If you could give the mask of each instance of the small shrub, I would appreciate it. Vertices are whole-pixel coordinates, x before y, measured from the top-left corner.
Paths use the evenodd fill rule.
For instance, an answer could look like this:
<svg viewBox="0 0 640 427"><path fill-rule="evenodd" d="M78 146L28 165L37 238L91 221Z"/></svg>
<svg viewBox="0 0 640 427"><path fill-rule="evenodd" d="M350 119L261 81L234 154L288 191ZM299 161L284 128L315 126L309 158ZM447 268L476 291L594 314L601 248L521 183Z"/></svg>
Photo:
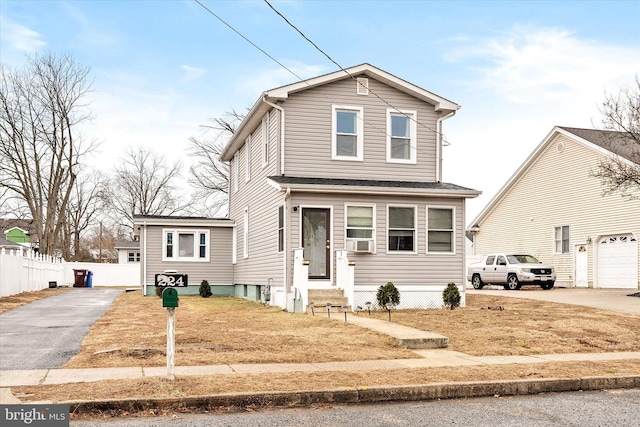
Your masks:
<svg viewBox="0 0 640 427"><path fill-rule="evenodd" d="M156 286L155 291L156 296L160 297L160 298L162 297L162 293L165 288L160 286Z"/></svg>
<svg viewBox="0 0 640 427"><path fill-rule="evenodd" d="M200 297L207 298L213 295L212 294L211 288L207 280L203 280L200 285L199 290Z"/></svg>
<svg viewBox="0 0 640 427"><path fill-rule="evenodd" d="M450 282L444 290L442 295L444 304L452 310L456 307L460 306L461 297L458 288L454 282Z"/></svg>
<svg viewBox="0 0 640 427"><path fill-rule="evenodd" d="M386 304L390 302L397 306L400 302L400 295L398 290L392 282L387 282L386 284L379 287L376 296L379 307L383 309L386 308Z"/></svg>

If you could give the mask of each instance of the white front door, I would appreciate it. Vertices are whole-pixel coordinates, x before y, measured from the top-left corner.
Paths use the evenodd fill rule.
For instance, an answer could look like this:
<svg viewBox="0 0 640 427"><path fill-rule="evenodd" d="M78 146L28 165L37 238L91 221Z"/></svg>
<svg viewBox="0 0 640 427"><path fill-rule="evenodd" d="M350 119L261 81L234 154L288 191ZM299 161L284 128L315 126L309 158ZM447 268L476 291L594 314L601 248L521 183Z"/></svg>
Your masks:
<svg viewBox="0 0 640 427"><path fill-rule="evenodd" d="M588 248L586 244L575 245L575 287L580 287L584 288L588 287Z"/></svg>

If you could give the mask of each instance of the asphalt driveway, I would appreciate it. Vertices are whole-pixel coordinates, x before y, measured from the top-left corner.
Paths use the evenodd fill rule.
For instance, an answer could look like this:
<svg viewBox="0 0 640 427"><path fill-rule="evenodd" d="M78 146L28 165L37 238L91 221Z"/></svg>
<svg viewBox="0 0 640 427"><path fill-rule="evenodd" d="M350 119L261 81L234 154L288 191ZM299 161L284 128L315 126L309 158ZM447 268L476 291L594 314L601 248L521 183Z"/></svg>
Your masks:
<svg viewBox="0 0 640 427"><path fill-rule="evenodd" d="M108 309L122 290L118 289L75 288L66 292L36 301L27 305L0 314L0 370L22 370L59 368L78 352L82 341L92 326Z"/></svg>
<svg viewBox="0 0 640 427"><path fill-rule="evenodd" d="M529 299L585 306L610 311L640 316L640 297L633 297L628 295L640 292L639 290L605 289L581 288L554 288L550 290L542 290L538 287L529 287L525 286L516 291L509 291L501 289L497 287L488 287L481 290L475 290L468 284L467 292L470 294L477 294L496 295L509 297Z"/></svg>

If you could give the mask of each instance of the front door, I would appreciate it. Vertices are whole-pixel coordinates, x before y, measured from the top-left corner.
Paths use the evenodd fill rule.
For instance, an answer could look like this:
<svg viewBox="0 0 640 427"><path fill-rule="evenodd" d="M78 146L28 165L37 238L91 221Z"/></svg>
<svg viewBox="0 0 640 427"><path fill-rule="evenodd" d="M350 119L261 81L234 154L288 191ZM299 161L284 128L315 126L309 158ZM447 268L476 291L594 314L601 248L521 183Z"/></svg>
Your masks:
<svg viewBox="0 0 640 427"><path fill-rule="evenodd" d="M575 245L575 287L588 287L588 252L587 245L583 244Z"/></svg>
<svg viewBox="0 0 640 427"><path fill-rule="evenodd" d="M302 208L302 245L304 249L304 259L309 261L309 279L330 279L330 250L331 246L330 233L330 209L318 208Z"/></svg>

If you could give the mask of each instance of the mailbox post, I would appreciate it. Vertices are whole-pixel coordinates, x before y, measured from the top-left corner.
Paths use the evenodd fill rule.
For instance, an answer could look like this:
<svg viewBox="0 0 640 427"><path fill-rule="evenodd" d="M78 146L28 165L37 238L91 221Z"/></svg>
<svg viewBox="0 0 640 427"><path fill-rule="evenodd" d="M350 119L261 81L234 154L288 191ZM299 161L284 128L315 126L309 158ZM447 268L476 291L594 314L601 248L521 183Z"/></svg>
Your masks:
<svg viewBox="0 0 640 427"><path fill-rule="evenodd" d="M176 289L171 287L168 287L163 290L162 295L163 307L167 308L167 349L166 353L167 361L167 378L172 382L175 378L175 308L178 307L178 293Z"/></svg>

